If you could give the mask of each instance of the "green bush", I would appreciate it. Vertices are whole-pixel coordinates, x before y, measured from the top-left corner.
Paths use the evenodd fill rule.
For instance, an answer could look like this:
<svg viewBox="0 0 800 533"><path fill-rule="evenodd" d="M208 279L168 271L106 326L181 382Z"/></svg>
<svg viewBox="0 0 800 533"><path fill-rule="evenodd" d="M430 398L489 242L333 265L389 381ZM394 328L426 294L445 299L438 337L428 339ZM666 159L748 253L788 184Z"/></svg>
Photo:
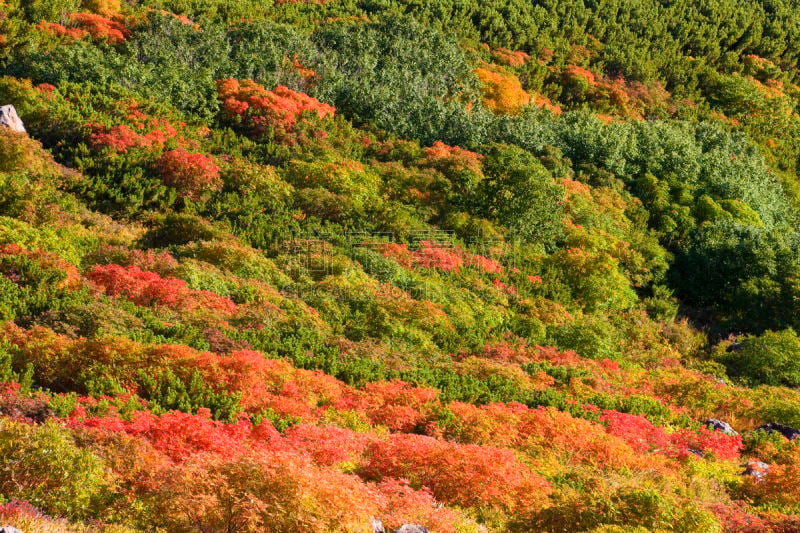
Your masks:
<svg viewBox="0 0 800 533"><path fill-rule="evenodd" d="M747 336L737 344L731 345L722 360L727 367L730 375L754 384L763 384L777 386L800 387L800 338L792 328L779 331L767 331L758 336Z"/></svg>

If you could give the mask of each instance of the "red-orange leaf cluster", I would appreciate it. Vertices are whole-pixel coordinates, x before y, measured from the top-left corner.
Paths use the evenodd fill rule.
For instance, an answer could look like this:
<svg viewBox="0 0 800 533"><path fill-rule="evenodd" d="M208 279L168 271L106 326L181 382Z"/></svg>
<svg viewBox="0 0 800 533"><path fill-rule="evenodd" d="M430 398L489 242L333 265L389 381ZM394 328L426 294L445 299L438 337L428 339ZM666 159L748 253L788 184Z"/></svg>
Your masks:
<svg viewBox="0 0 800 533"><path fill-rule="evenodd" d="M412 486L424 486L429 488L437 499L446 503L467 506L486 506L506 509L533 510L544 504L550 491L547 481L534 473L509 450L487 446L461 445L421 435L393 434L384 441L377 442L367 449L367 462L364 468L366 476L376 479L387 477L410 479Z"/></svg>
<svg viewBox="0 0 800 533"><path fill-rule="evenodd" d="M237 307L231 300L208 291L190 289L183 280L172 277L163 278L154 272L144 271L136 266L124 267L117 265L96 265L85 276L109 296L122 296L141 306L162 305L177 310L187 310L202 309L218 311L228 314L235 312Z"/></svg>
<svg viewBox="0 0 800 533"><path fill-rule="evenodd" d="M268 90L251 80L237 80L230 78L217 81L218 97L222 101L223 113L228 118L239 117L251 130L254 135L263 135L270 129L277 137L285 140L294 131L298 122L306 117L320 119L333 116L336 109L306 94L294 91L285 86L279 86L272 90Z"/></svg>
<svg viewBox="0 0 800 533"><path fill-rule="evenodd" d="M220 168L211 157L198 153L191 153L181 148L164 152L157 162L157 167L164 183L176 189L181 196L193 200L198 200L206 192L216 190L221 184L219 176Z"/></svg>
<svg viewBox="0 0 800 533"><path fill-rule="evenodd" d="M68 16L70 20L74 25L90 34L93 38L107 40L109 43L116 44L124 41L130 32L123 24L97 14L79 12L81 13L72 13Z"/></svg>

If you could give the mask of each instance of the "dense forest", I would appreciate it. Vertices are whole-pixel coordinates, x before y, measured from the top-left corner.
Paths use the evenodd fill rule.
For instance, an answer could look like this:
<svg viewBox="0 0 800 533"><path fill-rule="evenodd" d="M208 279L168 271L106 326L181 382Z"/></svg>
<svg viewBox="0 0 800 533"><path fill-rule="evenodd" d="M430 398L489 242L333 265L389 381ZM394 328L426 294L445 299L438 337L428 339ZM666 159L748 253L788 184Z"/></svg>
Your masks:
<svg viewBox="0 0 800 533"><path fill-rule="evenodd" d="M0 0L0 107L0 139L0 523L30 532L339 532L428 531L440 533L545 532L799 532L800 523L800 308L800 2L793 0L493 0Z"/></svg>

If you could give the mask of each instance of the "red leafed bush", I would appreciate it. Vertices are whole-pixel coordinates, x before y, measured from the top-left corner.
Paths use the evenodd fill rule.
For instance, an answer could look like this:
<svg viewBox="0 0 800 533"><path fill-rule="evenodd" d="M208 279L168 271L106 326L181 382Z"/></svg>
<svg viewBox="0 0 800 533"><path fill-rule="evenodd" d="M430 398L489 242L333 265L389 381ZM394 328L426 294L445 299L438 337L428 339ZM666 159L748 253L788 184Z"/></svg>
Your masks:
<svg viewBox="0 0 800 533"><path fill-rule="evenodd" d="M529 55L523 51L513 51L503 48L498 48L491 51L492 56L498 63L512 67L518 67L523 66L526 62L530 60L530 55Z"/></svg>
<svg viewBox="0 0 800 533"><path fill-rule="evenodd" d="M605 410L599 419L607 425L607 431L611 434L621 438L635 450L639 452L659 451L666 452L672 448L672 442L670 438L662 428L655 426L643 416L628 414L610 410Z"/></svg>
<svg viewBox="0 0 800 533"><path fill-rule="evenodd" d="M37 25L37 29L54 37L73 39L80 39L89 35L89 32L80 28L68 28L61 24L43 21Z"/></svg>
<svg viewBox="0 0 800 533"><path fill-rule="evenodd" d="M503 272L504 268L499 261L477 254L472 254L464 252L463 254L465 263L470 266L474 267L486 273L493 273L498 274Z"/></svg>
<svg viewBox="0 0 800 533"><path fill-rule="evenodd" d="M712 453L716 458L726 460L738 459L743 446L742 437L739 435L731 436L719 431L715 431L705 428L701 428L696 431L685 429L671 435L672 440L677 449L675 453L680 457L687 455L689 449L699 450L705 453Z"/></svg>
<svg viewBox="0 0 800 533"><path fill-rule="evenodd" d="M337 531L361 531L380 510L380 502L377 493L354 476L313 465L309 459L293 452L262 449L232 457L221 454L208 454L196 456L167 472L155 502L160 524L168 531L244 531L325 533Z"/></svg>
<svg viewBox="0 0 800 533"><path fill-rule="evenodd" d="M176 310L188 310L203 309L217 311L230 314L236 311L237 305L229 299L208 291L194 290L187 287L185 281L171 277L163 278L156 273L142 270L138 266L123 267L119 265L96 265L85 276L110 296L123 296L141 306L163 305Z"/></svg>
<svg viewBox="0 0 800 533"><path fill-rule="evenodd" d="M113 44L122 42L129 35L129 31L123 24L94 13L71 13L69 16L70 21L78 27L88 32L94 39L104 39Z"/></svg>
<svg viewBox="0 0 800 533"><path fill-rule="evenodd" d="M603 468L633 468L642 466L632 449L621 440L608 434L601 424L574 417L566 412L551 408L531 409L521 404L491 404L479 407L454 401L448 407L455 417L456 422L445 431L447 436L463 442L524 449L538 456L554 454L573 463L593 464ZM654 466L652 459L648 459L650 469Z"/></svg>
<svg viewBox="0 0 800 533"><path fill-rule="evenodd" d="M212 452L231 456L243 453L248 448L247 444L254 428L248 420L242 420L234 424L225 424L212 420L210 410L201 407L196 415L174 411L158 416L148 412L139 411L135 413L129 422L116 417L92 417L81 420L74 419L69 422L74 427L95 428L144 438L158 450L167 455L174 461L182 461L195 454L206 452Z"/></svg>
<svg viewBox="0 0 800 533"><path fill-rule="evenodd" d="M620 437L636 450L640 452L656 451L671 457L683 458L688 456L690 449L714 454L716 458L727 460L737 459L743 446L741 435L730 436L720 432L702 428L695 430L684 429L668 435L663 429L654 425L643 416L627 414L608 410L601 415L600 420L607 424L607 430L610 434Z"/></svg>
<svg viewBox="0 0 800 533"><path fill-rule="evenodd" d="M98 250L93 256L95 262L101 263L116 264L127 267L132 266L136 266L143 270L155 272L162 276L176 269L179 265L176 259L166 250L159 251L149 250L129 249L121 246L107 245L101 245Z"/></svg>
<svg viewBox="0 0 800 533"><path fill-rule="evenodd" d="M279 86L272 90L268 90L251 80L237 80L230 78L217 81L219 99L222 101L223 113L228 119L238 117L256 136L263 135L270 129L279 140L292 141L297 123L305 117L315 117L319 119L334 115L336 109L306 94L294 91L284 86Z"/></svg>
<svg viewBox="0 0 800 533"><path fill-rule="evenodd" d="M456 146L451 146L437 140L433 145L425 149L426 164L440 170L446 174L449 174L457 170L466 170L477 174L481 174L481 165L482 155Z"/></svg>
<svg viewBox="0 0 800 533"><path fill-rule="evenodd" d="M221 184L219 176L220 168L211 157L198 153L190 153L180 148L166 152L157 160L157 167L164 183L178 190L180 196L195 200L199 199L204 192L216 190Z"/></svg>
<svg viewBox="0 0 800 533"><path fill-rule="evenodd" d="M463 266L464 261L451 249L442 246L435 242L421 241L419 248L413 252L414 262L416 266L429 269L438 269L446 272L457 271Z"/></svg>
<svg viewBox="0 0 800 533"><path fill-rule="evenodd" d="M517 290L511 285L507 284L496 278L493 281L493 285L500 291L512 296L517 296L518 294Z"/></svg>
<svg viewBox="0 0 800 533"><path fill-rule="evenodd" d="M407 248L406 244L390 243L381 244L380 251L383 256L394 260L399 265L406 268L411 268L413 263L414 258L411 251Z"/></svg>
<svg viewBox="0 0 800 533"><path fill-rule="evenodd" d="M376 437L347 429L331 426L318 426L303 424L297 424L286 430L285 437L287 444L301 453L310 455L316 464L326 466L335 466L347 461L355 461L361 456L369 444L377 440Z"/></svg>
<svg viewBox="0 0 800 533"><path fill-rule="evenodd" d="M222 356L206 352L187 351L177 352L171 359L178 363L178 367L188 372L199 369L206 383L218 391L241 392L241 407L248 412L257 412L268 408L283 416L296 417L306 420L316 420L324 408L319 406L335 403L348 387L336 379L321 372L297 369L284 360L270 359L258 352L250 350L238 350Z"/></svg>
<svg viewBox="0 0 800 533"><path fill-rule="evenodd" d="M412 487L428 487L436 498L444 503L473 507L485 506L510 510L528 511L540 508L548 499L550 488L546 480L534 473L509 450L486 446L456 444L421 435L395 434L368 447L363 474L369 479L402 478L410 480Z"/></svg>
<svg viewBox="0 0 800 533"><path fill-rule="evenodd" d="M366 386L364 392L367 399L366 414L373 423L386 425L391 430L397 432L411 432L421 428L432 415L432 407L436 406L438 393L433 389L417 387L405 382L397 380L398 381L371 383Z"/></svg>
<svg viewBox="0 0 800 533"><path fill-rule="evenodd" d="M425 488L414 490L409 484L408 480L392 479L385 479L377 485L377 489L385 501L382 513L378 516L389 531L408 523L424 524L428 529L441 533L457 533L455 525L461 518L457 511L444 507L436 501L431 492Z"/></svg>

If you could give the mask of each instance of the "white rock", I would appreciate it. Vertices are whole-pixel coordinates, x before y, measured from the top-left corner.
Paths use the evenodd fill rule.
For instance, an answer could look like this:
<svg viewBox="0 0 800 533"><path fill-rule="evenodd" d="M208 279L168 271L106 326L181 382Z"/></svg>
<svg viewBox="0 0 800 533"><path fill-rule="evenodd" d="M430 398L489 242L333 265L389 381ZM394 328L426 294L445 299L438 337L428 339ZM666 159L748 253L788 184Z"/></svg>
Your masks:
<svg viewBox="0 0 800 533"><path fill-rule="evenodd" d="M27 133L23 123L19 117L13 105L7 105L0 107L0 125L16 132Z"/></svg>

